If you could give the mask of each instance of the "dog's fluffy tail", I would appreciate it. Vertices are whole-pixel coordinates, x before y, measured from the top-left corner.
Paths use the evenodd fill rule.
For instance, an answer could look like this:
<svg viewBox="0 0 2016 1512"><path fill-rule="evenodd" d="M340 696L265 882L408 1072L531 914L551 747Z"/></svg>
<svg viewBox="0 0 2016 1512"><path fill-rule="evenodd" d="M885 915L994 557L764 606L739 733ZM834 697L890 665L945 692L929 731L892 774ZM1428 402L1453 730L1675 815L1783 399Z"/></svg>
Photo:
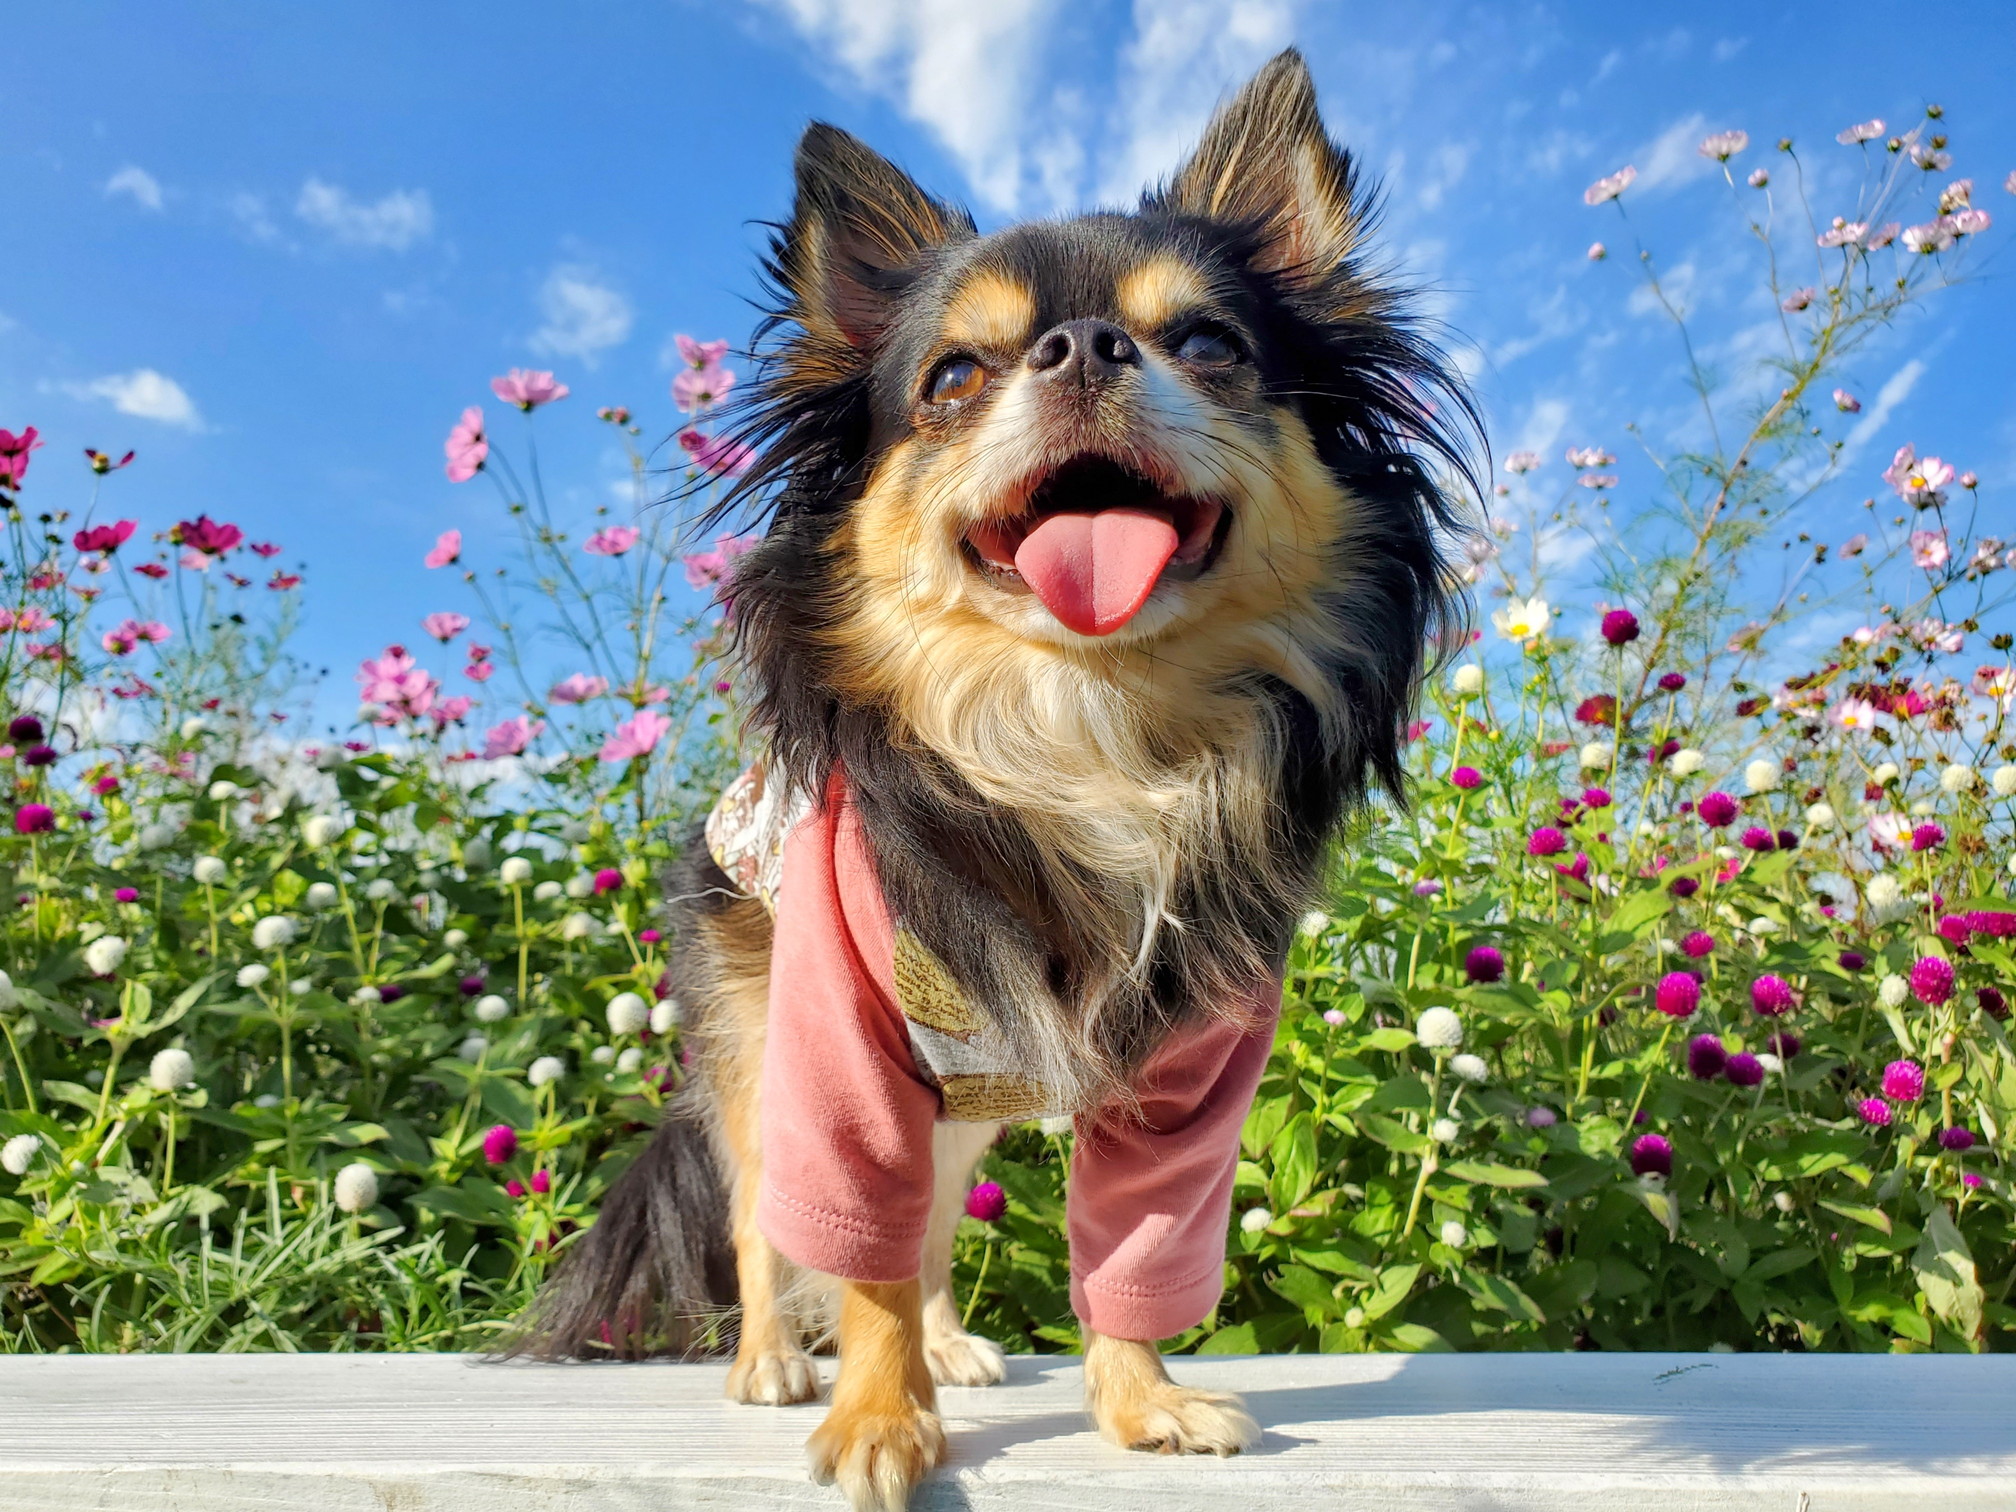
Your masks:
<svg viewBox="0 0 2016 1512"><path fill-rule="evenodd" d="M636 1359L665 1355L688 1356L712 1352L733 1341L723 1337L737 1294L725 1188L704 1122L683 1096L669 1105L652 1140L603 1198L596 1222L566 1253L556 1272L498 1353L540 1359Z"/></svg>

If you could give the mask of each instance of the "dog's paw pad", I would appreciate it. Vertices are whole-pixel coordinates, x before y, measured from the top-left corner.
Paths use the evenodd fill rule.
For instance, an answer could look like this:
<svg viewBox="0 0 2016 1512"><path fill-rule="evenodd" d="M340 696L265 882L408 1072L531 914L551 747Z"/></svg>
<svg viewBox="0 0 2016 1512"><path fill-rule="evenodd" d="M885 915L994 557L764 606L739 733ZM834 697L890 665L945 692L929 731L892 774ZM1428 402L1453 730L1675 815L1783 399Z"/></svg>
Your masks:
<svg viewBox="0 0 2016 1512"><path fill-rule="evenodd" d="M980 1386L997 1384L1006 1378L1005 1356L998 1344L962 1331L932 1334L927 1328L924 1350L932 1379L937 1385Z"/></svg>
<svg viewBox="0 0 2016 1512"><path fill-rule="evenodd" d="M820 1484L837 1483L856 1512L904 1512L912 1488L943 1460L946 1440L937 1414L919 1411L895 1415L852 1413L837 1408L808 1440L807 1449L812 1478Z"/></svg>
<svg viewBox="0 0 2016 1512"><path fill-rule="evenodd" d="M1121 1447L1152 1452L1230 1455L1252 1446L1261 1437L1258 1426L1236 1395L1209 1392L1164 1383L1135 1401L1111 1405L1098 1416L1101 1434Z"/></svg>
<svg viewBox="0 0 2016 1512"><path fill-rule="evenodd" d="M817 1398L819 1383L813 1360L801 1350L783 1351L770 1350L739 1356L729 1374L726 1393L730 1399L743 1404L776 1406L807 1402Z"/></svg>

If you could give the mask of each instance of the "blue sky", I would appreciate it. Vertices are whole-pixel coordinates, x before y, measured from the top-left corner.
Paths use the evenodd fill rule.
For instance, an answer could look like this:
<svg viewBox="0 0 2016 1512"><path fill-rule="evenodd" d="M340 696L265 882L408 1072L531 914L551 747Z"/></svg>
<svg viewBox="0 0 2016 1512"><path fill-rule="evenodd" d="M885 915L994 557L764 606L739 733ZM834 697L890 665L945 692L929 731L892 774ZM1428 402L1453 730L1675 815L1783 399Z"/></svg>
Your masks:
<svg viewBox="0 0 2016 1512"><path fill-rule="evenodd" d="M1596 442L1625 453L1627 420L1663 440L1684 436L1676 341L1641 309L1628 260L1586 261L1591 238L1618 240L1614 216L1581 205L1587 182L1631 161L1633 222L1703 311L1710 353L1741 383L1749 358L1737 213L1693 145L1712 129L1745 128L1753 144L1736 166L1780 166L1775 139L1797 139L1821 215L1852 188L1855 161L1832 134L1871 115L1905 126L1936 98L1979 203L1998 219L1972 278L1865 351L1849 379L1869 399L1839 499L1860 503L1894 446L1907 439L1980 472L1992 501L2016 460L2016 309L1992 238L2016 223L2002 180L2016 167L2016 100L2006 86L2013 27L2005 4L1950 5L1921 25L1888 4L1325 4L1280 0L744 0L623 0L590 8L510 3L140 7L69 0L10 8L14 69L0 126L10 216L0 289L0 425L43 429L30 500L40 509L82 502L81 447L141 452L113 502L152 530L200 509L282 542L312 577L300 648L346 707L354 662L393 639L419 640L419 613L470 606L419 557L441 529L495 530L495 495L442 477L442 436L491 375L518 363L555 368L575 392L541 419L546 475L577 517L609 499L623 464L592 416L597 404L628 403L655 439L672 431L670 335L748 337L759 222L785 211L791 143L811 116L853 129L990 224L1121 198L1172 167L1219 95L1289 41L1308 53L1331 126L1387 184L1386 249L1462 341L1500 453ZM1618 509L1645 493L1651 469L1626 456Z"/></svg>

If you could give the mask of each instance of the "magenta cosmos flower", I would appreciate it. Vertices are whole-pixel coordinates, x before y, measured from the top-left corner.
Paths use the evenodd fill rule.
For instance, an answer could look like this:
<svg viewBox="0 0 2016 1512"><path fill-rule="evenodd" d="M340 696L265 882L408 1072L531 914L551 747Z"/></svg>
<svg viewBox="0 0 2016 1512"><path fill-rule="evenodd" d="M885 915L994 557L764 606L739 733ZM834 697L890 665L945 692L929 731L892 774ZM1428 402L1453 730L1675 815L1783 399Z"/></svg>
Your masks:
<svg viewBox="0 0 2016 1512"><path fill-rule="evenodd" d="M1637 640L1640 635L1640 622L1630 610L1620 608L1607 611L1601 620L1600 631L1603 639L1612 646L1619 648Z"/></svg>
<svg viewBox="0 0 2016 1512"><path fill-rule="evenodd" d="M482 409L471 405L464 410L445 441L446 474L450 481L458 483L472 479L485 465L489 448Z"/></svg>
<svg viewBox="0 0 2016 1512"><path fill-rule="evenodd" d="M1761 1015L1776 1016L1792 1010L1796 1002L1793 990L1786 980L1776 975L1766 974L1756 978L1751 985L1752 1010Z"/></svg>
<svg viewBox="0 0 2016 1512"><path fill-rule="evenodd" d="M1685 1019L1698 1010L1701 996L1700 982L1692 973L1677 970L1662 977L1655 990L1655 1006L1659 1012L1675 1019Z"/></svg>
<svg viewBox="0 0 2016 1512"><path fill-rule="evenodd" d="M1710 1033L1696 1036L1688 1044L1686 1055L1689 1072L1698 1080L1712 1080L1722 1073L1728 1061L1727 1052L1718 1035Z"/></svg>
<svg viewBox="0 0 2016 1512"><path fill-rule="evenodd" d="M482 1147L486 1161L494 1165L507 1163L517 1153L518 1137L514 1128L505 1124L499 1124L488 1129L483 1136Z"/></svg>
<svg viewBox="0 0 2016 1512"><path fill-rule="evenodd" d="M1924 1069L1914 1061L1906 1059L1888 1063L1883 1073L1881 1086L1884 1096L1895 1102L1904 1103L1916 1102L1923 1095L1925 1083Z"/></svg>
<svg viewBox="0 0 2016 1512"><path fill-rule="evenodd" d="M626 553L635 546L640 536L640 531L635 527L624 525L616 525L601 529L591 534L584 543L583 550L589 554L608 556L619 556Z"/></svg>
<svg viewBox="0 0 2016 1512"><path fill-rule="evenodd" d="M423 558L425 567L432 569L454 564L459 558L462 546L462 533L458 530L448 530L439 535L434 545Z"/></svg>
<svg viewBox="0 0 2016 1512"><path fill-rule="evenodd" d="M652 710L643 710L619 725L600 750L599 759L606 763L615 763L647 756L672 726L671 719Z"/></svg>
<svg viewBox="0 0 2016 1512"><path fill-rule="evenodd" d="M1527 844L1527 854L1538 857L1558 855L1567 849L1567 838L1561 830L1552 826L1541 826L1530 835Z"/></svg>
<svg viewBox="0 0 2016 1512"><path fill-rule="evenodd" d="M1696 813L1703 823L1715 828L1721 828L1733 823L1738 815L1739 807L1737 800L1729 794L1718 790L1707 793L1697 802Z"/></svg>
<svg viewBox="0 0 2016 1512"><path fill-rule="evenodd" d="M502 401L516 406L527 413L537 407L566 397L570 391L566 385L557 381L551 371L514 368L504 375L491 380L492 391Z"/></svg>
<svg viewBox="0 0 2016 1512"><path fill-rule="evenodd" d="M1669 1177L1673 1168L1673 1148L1670 1141L1662 1135L1648 1133L1640 1136L1633 1142L1630 1149L1629 1162L1634 1174L1641 1176L1655 1174Z"/></svg>
<svg viewBox="0 0 2016 1512"><path fill-rule="evenodd" d="M15 816L14 825L17 833L24 835L53 832L55 825L55 814L50 806L38 803L31 803L20 806Z"/></svg>
<svg viewBox="0 0 2016 1512"><path fill-rule="evenodd" d="M19 435L0 429L0 487L18 490L22 485L29 462L29 454L44 444L36 427L27 426Z"/></svg>
<svg viewBox="0 0 2016 1512"><path fill-rule="evenodd" d="M111 524L92 527L76 532L73 538L73 545L81 552L111 553L130 538L137 526L137 521L121 520Z"/></svg>
<svg viewBox="0 0 2016 1512"><path fill-rule="evenodd" d="M212 521L205 513L193 521L181 521L171 528L169 536L173 543L211 558L220 556L239 545L244 539L242 530L237 525Z"/></svg>
<svg viewBox="0 0 2016 1512"><path fill-rule="evenodd" d="M1928 956L1919 959L1911 968L1908 979L1912 994L1929 1007L1942 1005L1950 999L1955 985L1955 974L1950 963L1940 957Z"/></svg>
<svg viewBox="0 0 2016 1512"><path fill-rule="evenodd" d="M968 1215L980 1221L990 1223L996 1221L1005 1213L1007 1202L1004 1190L998 1183L982 1182L970 1190L966 1197L965 1208Z"/></svg>
<svg viewBox="0 0 2016 1512"><path fill-rule="evenodd" d="M1467 954L1465 960L1465 971L1470 981L1482 983L1497 982L1505 975L1505 960L1501 951L1492 945L1480 944L1472 948Z"/></svg>
<svg viewBox="0 0 2016 1512"><path fill-rule="evenodd" d="M1471 791L1482 785L1483 779L1482 775L1475 767L1459 766L1451 772L1449 780L1457 788L1464 791Z"/></svg>

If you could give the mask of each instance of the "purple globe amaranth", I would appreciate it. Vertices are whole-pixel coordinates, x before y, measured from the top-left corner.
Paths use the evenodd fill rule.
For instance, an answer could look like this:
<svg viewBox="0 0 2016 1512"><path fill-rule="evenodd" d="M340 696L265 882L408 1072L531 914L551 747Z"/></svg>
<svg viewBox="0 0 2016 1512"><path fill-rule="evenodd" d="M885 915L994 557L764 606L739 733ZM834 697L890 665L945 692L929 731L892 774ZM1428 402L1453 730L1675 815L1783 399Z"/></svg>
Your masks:
<svg viewBox="0 0 2016 1512"><path fill-rule="evenodd" d="M1767 1048L1770 1052L1779 1056L1781 1060L1789 1061L1801 1054L1802 1042L1797 1035L1782 1029L1773 1032L1767 1039Z"/></svg>
<svg viewBox="0 0 2016 1512"><path fill-rule="evenodd" d="M1554 1126L1558 1121L1558 1115L1551 1107L1537 1105L1528 1109L1524 1116L1524 1121L1529 1128L1542 1129Z"/></svg>
<svg viewBox="0 0 2016 1512"><path fill-rule="evenodd" d="M1601 621L1600 632L1604 640L1613 647L1621 647L1637 640L1640 635L1640 624L1636 616L1627 609L1618 608L1606 612Z"/></svg>
<svg viewBox="0 0 2016 1512"><path fill-rule="evenodd" d="M407 989L396 983L386 983L379 988L381 1004L389 1005L398 1001L407 995Z"/></svg>
<svg viewBox="0 0 2016 1512"><path fill-rule="evenodd" d="M518 1149L518 1138L515 1128L506 1124L498 1124L485 1131L482 1141L482 1148L486 1161L493 1165L503 1164L512 1159Z"/></svg>
<svg viewBox="0 0 2016 1512"><path fill-rule="evenodd" d="M1949 1152L1960 1153L1970 1150L1976 1142L1975 1134L1963 1127L1948 1127L1941 1130L1937 1136L1939 1145Z"/></svg>
<svg viewBox="0 0 2016 1512"><path fill-rule="evenodd" d="M1668 889L1674 896L1684 899L1693 897L1699 890L1700 882L1694 877L1677 877L1669 884Z"/></svg>
<svg viewBox="0 0 2016 1512"><path fill-rule="evenodd" d="M460 979L459 986L460 992L465 996L476 996L483 993L485 985L485 977L480 974L471 974Z"/></svg>
<svg viewBox="0 0 2016 1512"><path fill-rule="evenodd" d="M1449 780L1457 788L1464 791L1474 790L1483 784L1483 775L1475 768L1467 765L1457 767L1451 772Z"/></svg>
<svg viewBox="0 0 2016 1512"><path fill-rule="evenodd" d="M1669 672L1661 675L1657 681L1657 687L1662 691L1669 693L1676 693L1684 689L1687 684L1687 679L1684 674L1676 672Z"/></svg>
<svg viewBox="0 0 2016 1512"><path fill-rule="evenodd" d="M1853 950L1842 950L1838 957L1838 963L1844 971L1854 973L1862 971L1867 966L1867 958L1863 953Z"/></svg>
<svg viewBox="0 0 2016 1512"><path fill-rule="evenodd" d="M965 1210L968 1216L980 1221L990 1223L998 1220L1006 1212L1007 1200L1003 1188L995 1182L982 1182L973 1187L966 1195Z"/></svg>
<svg viewBox="0 0 2016 1512"><path fill-rule="evenodd" d="M1480 944L1471 948L1465 958L1465 972L1471 982L1480 983L1491 983L1501 980L1505 972L1505 960L1501 951L1490 944Z"/></svg>
<svg viewBox="0 0 2016 1512"><path fill-rule="evenodd" d="M1955 973L1950 963L1941 957L1928 956L1919 958L1911 968L1908 979L1911 991L1921 1002L1929 1006L1941 1006L1951 998L1955 984Z"/></svg>
<svg viewBox="0 0 2016 1512"><path fill-rule="evenodd" d="M1729 1057L1723 1069L1724 1076L1732 1084L1742 1087L1754 1087L1761 1084L1765 1078L1765 1068L1757 1056L1748 1052L1740 1052Z"/></svg>
<svg viewBox="0 0 2016 1512"><path fill-rule="evenodd" d="M1629 1163L1634 1174L1641 1176L1651 1175L1670 1176L1673 1168L1673 1146L1667 1138L1654 1132L1638 1136L1630 1146Z"/></svg>
<svg viewBox="0 0 2016 1512"><path fill-rule="evenodd" d="M1751 986L1752 1009L1760 1015L1775 1016L1790 1011L1796 1004L1796 997L1790 984L1781 977L1771 974L1756 977Z"/></svg>
<svg viewBox="0 0 2016 1512"><path fill-rule="evenodd" d="M1895 1102L1904 1103L1916 1102L1922 1097L1925 1085L1924 1069L1915 1061L1904 1059L1888 1063L1883 1073L1881 1086L1884 1096Z"/></svg>
<svg viewBox="0 0 2016 1512"><path fill-rule="evenodd" d="M1890 1106L1880 1098L1872 1097L1863 1100L1857 1107L1858 1115L1865 1123L1874 1127L1887 1127L1892 1123L1893 1115Z"/></svg>
<svg viewBox="0 0 2016 1512"><path fill-rule="evenodd" d="M17 715L8 724L8 737L16 743L32 743L41 741L45 732L44 727L40 719L32 715Z"/></svg>
<svg viewBox="0 0 2016 1512"><path fill-rule="evenodd" d="M1739 812L1739 802L1728 793L1717 790L1703 795L1696 807L1696 813L1703 823L1715 828L1722 828L1734 822Z"/></svg>
<svg viewBox="0 0 2016 1512"><path fill-rule="evenodd" d="M1698 1009L1701 996L1701 982L1691 973L1677 970L1662 977L1655 990L1655 1006L1659 1012L1676 1019L1683 1019L1692 1015Z"/></svg>
<svg viewBox="0 0 2016 1512"><path fill-rule="evenodd" d="M1983 1012L1999 1022L2009 1018L2010 1013L2006 997L2000 990L1992 986L1984 986L1976 989L1975 995L1977 1003Z"/></svg>
<svg viewBox="0 0 2016 1512"><path fill-rule="evenodd" d="M20 759L24 765L31 767L39 767L51 765L58 759L58 754L54 748L45 744L38 744L30 747L22 753Z"/></svg>
<svg viewBox="0 0 2016 1512"><path fill-rule="evenodd" d="M1689 1072L1699 1080L1711 1080L1722 1074L1728 1062L1728 1054L1719 1037L1711 1032L1695 1036L1688 1044L1686 1055Z"/></svg>
<svg viewBox="0 0 2016 1512"><path fill-rule="evenodd" d="M1772 831L1761 826L1748 826L1741 834L1740 843L1745 849L1755 852L1770 852L1776 848L1776 842Z"/></svg>
<svg viewBox="0 0 2016 1512"><path fill-rule="evenodd" d="M1711 954L1717 945L1711 933L1700 930L1694 930L1683 936L1679 943L1682 953L1693 959L1700 959Z"/></svg>
<svg viewBox="0 0 2016 1512"><path fill-rule="evenodd" d="M1789 829L1781 829L1776 832L1776 848L1781 851L1792 851L1799 848L1799 838L1795 832Z"/></svg>
<svg viewBox="0 0 2016 1512"><path fill-rule="evenodd" d="M1543 826L1532 832L1527 841L1527 854L1538 857L1547 857L1562 853L1567 847L1567 838L1561 830L1552 826Z"/></svg>

